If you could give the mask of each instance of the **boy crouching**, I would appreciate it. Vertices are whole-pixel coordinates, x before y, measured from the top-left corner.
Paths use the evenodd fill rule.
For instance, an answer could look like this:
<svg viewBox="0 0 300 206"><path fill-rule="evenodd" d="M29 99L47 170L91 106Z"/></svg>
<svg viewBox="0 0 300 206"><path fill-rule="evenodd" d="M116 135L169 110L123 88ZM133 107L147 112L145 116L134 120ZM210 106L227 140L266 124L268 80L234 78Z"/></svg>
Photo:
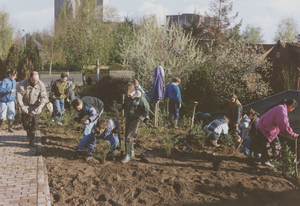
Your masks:
<svg viewBox="0 0 300 206"><path fill-rule="evenodd" d="M101 139L109 141L111 145L111 148L107 156L112 156L112 154L116 149L119 142L119 140L116 134L117 129L118 125L117 121L111 120L106 120L102 118L99 118L97 122L93 127L90 134L89 134L87 142L89 157L86 158L87 161L91 161L93 157L94 153L94 149L96 145L96 140Z"/></svg>

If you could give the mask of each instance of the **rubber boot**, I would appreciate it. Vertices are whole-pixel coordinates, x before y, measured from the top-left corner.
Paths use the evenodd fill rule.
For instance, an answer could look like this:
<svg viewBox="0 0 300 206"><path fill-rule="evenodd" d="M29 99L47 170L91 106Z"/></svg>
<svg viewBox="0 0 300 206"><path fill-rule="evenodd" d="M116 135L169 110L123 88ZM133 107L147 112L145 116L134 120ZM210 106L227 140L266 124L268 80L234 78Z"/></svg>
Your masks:
<svg viewBox="0 0 300 206"><path fill-rule="evenodd" d="M13 132L11 133L16 132L12 129L13 121L15 120L8 120L8 132Z"/></svg>
<svg viewBox="0 0 300 206"><path fill-rule="evenodd" d="M126 155L124 159L120 161L123 163L126 163L130 161L130 158L131 160L134 156L134 147L133 142L129 143L126 143L125 146L125 153Z"/></svg>
<svg viewBox="0 0 300 206"><path fill-rule="evenodd" d="M29 132L29 143L30 147L35 147L34 139L35 133L31 132Z"/></svg>
<svg viewBox="0 0 300 206"><path fill-rule="evenodd" d="M177 129L178 129L177 123L178 125L178 120L174 120L174 128Z"/></svg>
<svg viewBox="0 0 300 206"><path fill-rule="evenodd" d="M0 119L0 129L3 123L3 119Z"/></svg>

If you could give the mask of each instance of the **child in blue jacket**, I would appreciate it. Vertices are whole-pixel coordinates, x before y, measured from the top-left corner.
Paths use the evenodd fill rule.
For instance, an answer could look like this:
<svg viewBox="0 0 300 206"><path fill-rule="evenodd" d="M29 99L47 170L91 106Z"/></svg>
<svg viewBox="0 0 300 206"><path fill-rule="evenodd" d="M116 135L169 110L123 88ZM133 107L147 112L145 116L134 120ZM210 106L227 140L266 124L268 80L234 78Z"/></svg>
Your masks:
<svg viewBox="0 0 300 206"><path fill-rule="evenodd" d="M88 153L91 155L85 159L88 161L91 161L93 157L94 153L94 149L96 145L96 140L101 139L109 141L111 145L111 148L108 155L109 156L115 151L119 142L119 140L117 136L116 136L118 125L117 121L111 120L106 120L102 118L99 118L97 122L93 127L90 134L89 134L87 143L88 149Z"/></svg>
<svg viewBox="0 0 300 206"><path fill-rule="evenodd" d="M167 85L165 93L165 98L168 98L169 104L169 112L171 116L172 119L175 120L174 127L178 129L177 125L179 117L179 110L181 107L181 94L180 90L178 86L181 82L180 78L176 77L173 80L173 82Z"/></svg>
<svg viewBox="0 0 300 206"><path fill-rule="evenodd" d="M3 79L0 85L0 128L2 124L4 119L5 119L7 114L7 109L8 111L8 131L11 132L15 132L12 128L12 126L15 114L15 105L16 97L15 99L16 85L16 81L17 73L19 73L15 70L10 70L8 73L9 76L7 78Z"/></svg>

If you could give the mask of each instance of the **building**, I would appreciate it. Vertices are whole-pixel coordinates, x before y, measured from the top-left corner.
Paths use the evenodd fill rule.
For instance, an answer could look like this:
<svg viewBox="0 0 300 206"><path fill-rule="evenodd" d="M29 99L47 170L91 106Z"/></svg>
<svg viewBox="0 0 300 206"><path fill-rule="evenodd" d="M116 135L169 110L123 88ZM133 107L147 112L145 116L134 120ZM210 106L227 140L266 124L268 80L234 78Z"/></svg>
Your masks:
<svg viewBox="0 0 300 206"><path fill-rule="evenodd" d="M274 93L277 93L285 90L283 82L285 81L283 75L283 69L289 77L289 81L293 84L291 89L300 91L300 34L297 42L288 42L280 40L275 44L262 45L265 51L262 58L266 58L271 64L270 77L266 80L270 82L271 89L273 89Z"/></svg>
<svg viewBox="0 0 300 206"><path fill-rule="evenodd" d="M55 20L58 15L59 10L63 5L64 1L67 5L68 2L71 2L73 9L74 12L75 10L75 8L76 0L55 0L54 10L54 14ZM97 6L108 6L108 0L97 0Z"/></svg>
<svg viewBox="0 0 300 206"><path fill-rule="evenodd" d="M197 18L196 20L199 22L198 25L204 25L209 27L210 23L211 17L206 17L195 13L191 14L185 13L187 14L180 14L180 13L177 15L168 15L167 14L166 19L169 20L169 26L170 28L172 24L175 24L181 26L185 24L186 25L190 24L188 23L194 20L193 19L193 18Z"/></svg>

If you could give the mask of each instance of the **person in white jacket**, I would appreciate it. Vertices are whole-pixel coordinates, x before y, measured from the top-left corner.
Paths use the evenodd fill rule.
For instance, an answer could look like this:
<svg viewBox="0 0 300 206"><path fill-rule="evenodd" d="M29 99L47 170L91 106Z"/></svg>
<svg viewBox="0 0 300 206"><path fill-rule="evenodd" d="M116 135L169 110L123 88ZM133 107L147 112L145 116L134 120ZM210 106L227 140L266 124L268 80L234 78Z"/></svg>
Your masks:
<svg viewBox="0 0 300 206"><path fill-rule="evenodd" d="M210 138L213 145L217 147L221 146L217 143L217 142L221 135L227 135L228 133L229 128L228 126L229 122L229 118L226 116L224 116L223 119L217 119L211 122L205 127L206 135L209 135L209 139Z"/></svg>

